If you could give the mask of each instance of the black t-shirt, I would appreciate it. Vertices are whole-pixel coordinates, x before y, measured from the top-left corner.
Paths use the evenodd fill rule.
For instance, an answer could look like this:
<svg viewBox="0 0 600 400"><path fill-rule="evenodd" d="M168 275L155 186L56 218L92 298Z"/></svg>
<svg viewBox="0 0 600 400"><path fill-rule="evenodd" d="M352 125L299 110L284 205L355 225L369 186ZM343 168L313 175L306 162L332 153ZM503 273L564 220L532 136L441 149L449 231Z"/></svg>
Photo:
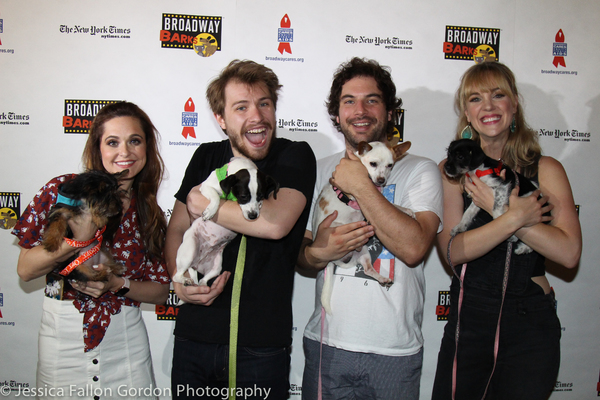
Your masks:
<svg viewBox="0 0 600 400"><path fill-rule="evenodd" d="M256 162L258 168L278 181L281 188L294 188L306 196L306 204L300 217L289 234L280 240L269 240L247 236L246 261L241 289L238 345L252 347L282 347L291 345L292 325L292 295L295 265L310 211L316 176L316 162L314 154L307 143L276 138L268 155L264 160ZM209 306L185 304L179 308L174 334L179 337L202 342L228 344L232 283L241 235L239 235L223 250L223 270L231 271L232 275L220 296ZM181 186L175 197L184 204L191 189L205 180L211 172L227 163L233 155L229 141L225 141L202 144L195 152L188 166Z"/></svg>

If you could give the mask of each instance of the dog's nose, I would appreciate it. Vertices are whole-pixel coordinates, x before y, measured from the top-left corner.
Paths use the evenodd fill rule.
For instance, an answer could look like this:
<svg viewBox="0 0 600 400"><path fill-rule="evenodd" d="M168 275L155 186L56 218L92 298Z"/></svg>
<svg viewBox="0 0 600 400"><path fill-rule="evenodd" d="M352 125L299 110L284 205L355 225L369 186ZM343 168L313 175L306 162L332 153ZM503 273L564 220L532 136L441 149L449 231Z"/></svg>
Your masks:
<svg viewBox="0 0 600 400"><path fill-rule="evenodd" d="M258 212L251 212L250 214L249 212L247 216L248 220L253 220L257 219L259 215Z"/></svg>
<svg viewBox="0 0 600 400"><path fill-rule="evenodd" d="M385 184L386 183L386 179L381 177L377 179L377 182L380 186Z"/></svg>

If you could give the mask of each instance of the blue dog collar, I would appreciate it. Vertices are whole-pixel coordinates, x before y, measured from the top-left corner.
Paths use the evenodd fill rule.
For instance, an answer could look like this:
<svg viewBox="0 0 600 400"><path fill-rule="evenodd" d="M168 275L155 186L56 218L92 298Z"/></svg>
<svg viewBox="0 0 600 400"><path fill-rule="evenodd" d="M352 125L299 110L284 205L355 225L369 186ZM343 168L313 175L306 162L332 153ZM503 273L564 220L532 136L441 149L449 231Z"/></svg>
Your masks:
<svg viewBox="0 0 600 400"><path fill-rule="evenodd" d="M59 205L59 204L68 207L75 208L79 207L83 204L81 200L75 200L67 197L62 194L62 193L58 192L57 198L56 200L56 204Z"/></svg>

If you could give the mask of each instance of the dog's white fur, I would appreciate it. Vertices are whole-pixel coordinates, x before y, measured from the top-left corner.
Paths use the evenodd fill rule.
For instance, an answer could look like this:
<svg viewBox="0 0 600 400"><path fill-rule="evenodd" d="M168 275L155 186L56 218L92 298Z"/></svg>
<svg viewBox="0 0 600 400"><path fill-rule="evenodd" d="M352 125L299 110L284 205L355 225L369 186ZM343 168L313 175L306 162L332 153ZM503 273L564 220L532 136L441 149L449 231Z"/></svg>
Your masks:
<svg viewBox="0 0 600 400"><path fill-rule="evenodd" d="M355 153L367 169L370 179L378 186L385 186L395 162L399 160L410 147L410 142L400 143L391 149L381 142L362 142ZM313 234L313 239L316 238L318 225L327 217L337 210L338 214L330 227L334 227L364 220L362 212L347 205L340 200L332 185L326 184L322 190L317 201L312 220ZM387 286L393 285L393 281L379 274L373 267L367 245L362 248L351 252L341 259L329 262L325 271L325 278L321 298L321 304L328 314L332 313L330 300L333 286L333 272L336 265L341 268L354 268L359 264L363 266L365 274L374 278L382 285ZM414 218L413 210L397 206L402 211ZM350 195L350 200L354 200Z"/></svg>
<svg viewBox="0 0 600 400"><path fill-rule="evenodd" d="M177 272L173 277L173 281L186 285L207 285L208 281L221 273L222 267L222 253L226 245L238 235L236 233L209 220L217 213L220 202L220 197L223 193L216 173L214 170L200 187L200 191L210 202L200 218L196 219L184 235L182 243L178 250L176 260ZM252 196L251 201L245 204L240 204L244 217L249 220L257 219L263 202L257 199L258 182L256 165L250 160L242 157L233 157L229 163L228 174L231 175L243 169L249 170L250 178L248 189ZM196 270L204 275L200 282L195 271L189 271L190 278L185 278L184 273L191 269Z"/></svg>

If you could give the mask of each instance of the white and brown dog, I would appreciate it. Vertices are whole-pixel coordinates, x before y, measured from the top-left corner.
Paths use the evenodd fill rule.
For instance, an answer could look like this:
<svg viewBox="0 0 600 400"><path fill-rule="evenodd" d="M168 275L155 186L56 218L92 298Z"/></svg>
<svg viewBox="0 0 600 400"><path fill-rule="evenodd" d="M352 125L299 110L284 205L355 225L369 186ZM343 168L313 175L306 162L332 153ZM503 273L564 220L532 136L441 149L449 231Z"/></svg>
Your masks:
<svg viewBox="0 0 600 400"><path fill-rule="evenodd" d="M403 142L391 148L381 142L360 142L355 154L366 168L370 178L376 186L381 187L385 186L395 162L401 158L411 146L411 142ZM337 210L338 214L331 227L339 226L354 222L363 221L365 218L354 198L341 192L328 183L322 190L317 201L312 220L313 238L316 237L318 227L325 218ZM389 286L393 284L392 280L379 274L373 266L367 246L349 253L341 259L329 262L325 271L325 278L321 298L321 303L327 313L332 314L330 300L332 291L334 267L347 268L355 268L360 264L363 268L365 274L375 279L383 286ZM414 218L412 210L397 206L396 207Z"/></svg>
<svg viewBox="0 0 600 400"><path fill-rule="evenodd" d="M222 267L222 253L226 245L238 234L209 220L217 213L221 198L236 199L246 220L256 220L259 216L263 201L272 193L275 199L280 185L271 177L258 170L256 166L251 160L240 157L234 157L228 164L219 170L213 171L200 187L200 191L210 202L200 218L196 219L185 233L181 245L178 250L176 260L177 272L173 277L173 281L187 285L207 285L208 281L221 273ZM184 273L190 269L197 271L204 276L199 282L196 272L189 271L190 278L185 277ZM224 179L219 178L226 175Z"/></svg>
<svg viewBox="0 0 600 400"><path fill-rule="evenodd" d="M444 171L447 176L456 180L466 173L477 176L494 191L494 203L492 217L496 218L505 212L505 208L508 204L510 195L515 186L519 185L519 196L528 196L538 188L536 184L527 178L507 167L500 161L494 160L486 155L478 143L470 139L461 139L452 141L447 151L447 160L444 166ZM451 231L452 236L467 230L481 209L472 201L458 224ZM513 235L507 241L512 242L518 242L514 254L525 254L530 253L532 249ZM500 178L500 172L505 170L505 178Z"/></svg>

